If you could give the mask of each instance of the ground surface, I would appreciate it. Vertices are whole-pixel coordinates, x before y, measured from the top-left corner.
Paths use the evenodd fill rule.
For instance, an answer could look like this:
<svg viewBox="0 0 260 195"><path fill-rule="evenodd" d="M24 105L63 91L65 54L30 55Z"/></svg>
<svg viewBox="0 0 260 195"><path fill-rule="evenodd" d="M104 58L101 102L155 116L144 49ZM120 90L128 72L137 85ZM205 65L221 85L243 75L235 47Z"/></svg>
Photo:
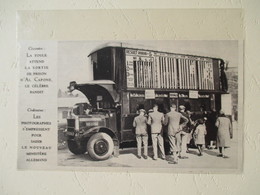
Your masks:
<svg viewBox="0 0 260 195"><path fill-rule="evenodd" d="M148 151L149 159L138 159L136 156L136 148L128 148L120 149L120 154L118 158L113 157L105 161L96 161L92 160L88 154L79 155L75 155L70 152L67 148L58 151L58 162L59 166L65 166L88 167L120 167L153 168L191 168L200 169L204 168L208 170L213 169L218 169L222 170L227 169L236 169L237 167L239 153L238 148L238 143L243 143L238 139L236 127L234 130L234 137L231 141L231 147L225 150L226 154L229 158L224 159L224 158L217 157L218 153L217 149L208 150L210 149L205 149L202 157L197 155L198 153L197 149L190 149L190 153L185 154L189 159L179 159L178 164L174 165L167 163L170 158L169 154L166 156L166 160L159 159L156 161L152 159L152 147L149 147Z"/></svg>

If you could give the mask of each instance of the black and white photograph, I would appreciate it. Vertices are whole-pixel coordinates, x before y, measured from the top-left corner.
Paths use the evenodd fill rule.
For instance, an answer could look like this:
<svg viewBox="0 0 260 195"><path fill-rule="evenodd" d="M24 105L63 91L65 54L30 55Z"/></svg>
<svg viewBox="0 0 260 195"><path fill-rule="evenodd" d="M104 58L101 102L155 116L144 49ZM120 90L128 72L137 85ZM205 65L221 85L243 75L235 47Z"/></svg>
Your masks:
<svg viewBox="0 0 260 195"><path fill-rule="evenodd" d="M126 1L122 0L66 1L56 0L48 2L39 0L3 1L0 11L1 66L0 97L2 131L0 145L1 156L0 185L0 194L75 194L79 195L114 194L156 195L161 194L226 194L230 195L245 194L259 194L260 168L260 131L258 122L260 87L259 44L260 20L258 7L260 1L253 0L235 1L179 1L175 0L155 1Z"/></svg>
<svg viewBox="0 0 260 195"><path fill-rule="evenodd" d="M238 91L238 86L243 83L239 73L243 60L242 45L241 41L232 40L178 41L147 40L141 41L108 41L59 41L57 45L57 59L58 69L57 73L58 121L57 135L58 141L58 166L71 167L120 167L128 169L137 168L153 170L184 170L189 171L198 170L202 172L215 171L223 172L225 170L236 171L241 169L242 159L242 129L238 127L242 123L241 112L242 91Z"/></svg>

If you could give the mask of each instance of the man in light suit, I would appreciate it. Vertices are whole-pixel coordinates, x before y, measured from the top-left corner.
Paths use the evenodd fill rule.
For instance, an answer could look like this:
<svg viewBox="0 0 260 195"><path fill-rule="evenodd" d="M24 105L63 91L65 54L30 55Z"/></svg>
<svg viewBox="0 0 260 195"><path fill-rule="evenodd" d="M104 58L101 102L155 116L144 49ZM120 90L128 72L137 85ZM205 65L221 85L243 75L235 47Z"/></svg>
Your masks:
<svg viewBox="0 0 260 195"><path fill-rule="evenodd" d="M168 125L168 134L171 151L173 152L173 160L169 161L170 164L177 164L178 162L178 158L177 156L180 150L179 146L181 142L179 134L182 129L182 125L184 125L188 123L188 119L185 117L180 113L176 111L176 106L177 105L173 104L171 106L171 111L165 115L164 125ZM180 126L180 122L182 118L184 122Z"/></svg>
<svg viewBox="0 0 260 195"><path fill-rule="evenodd" d="M140 109L139 111L139 115L135 117L133 123L133 127L137 128L135 130L135 131L137 143L137 156L140 160L141 158L141 149L142 143L143 141L144 149L144 159L147 159L148 151L148 142L147 125L147 118L143 115L145 114L145 110L144 109Z"/></svg>
<svg viewBox="0 0 260 195"><path fill-rule="evenodd" d="M152 143L154 156L153 157L154 160L157 160L158 156L157 146L158 147L161 154L161 157L164 161L165 159L165 155L164 144L163 135L162 137L163 132L162 125L164 121L164 114L158 111L158 106L156 103L153 107L153 112L149 113L148 120L148 124L151 125L151 129Z"/></svg>

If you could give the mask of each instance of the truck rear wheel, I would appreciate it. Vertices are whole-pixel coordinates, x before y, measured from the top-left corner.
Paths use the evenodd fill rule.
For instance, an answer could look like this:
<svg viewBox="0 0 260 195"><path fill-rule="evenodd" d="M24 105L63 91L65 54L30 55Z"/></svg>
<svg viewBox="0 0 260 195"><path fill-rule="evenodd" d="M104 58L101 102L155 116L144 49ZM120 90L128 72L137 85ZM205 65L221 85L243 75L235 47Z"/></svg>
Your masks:
<svg viewBox="0 0 260 195"><path fill-rule="evenodd" d="M82 141L83 142L79 143L78 142L71 140L66 141L68 142L68 147L70 151L74 154L79 155L79 154L83 154L87 151L86 146L86 142Z"/></svg>
<svg viewBox="0 0 260 195"><path fill-rule="evenodd" d="M105 160L109 158L112 154L114 149L114 144L112 139L108 134L104 133L97 133L93 135L92 135L89 140L87 144L87 149L88 153L92 159L97 160Z"/></svg>

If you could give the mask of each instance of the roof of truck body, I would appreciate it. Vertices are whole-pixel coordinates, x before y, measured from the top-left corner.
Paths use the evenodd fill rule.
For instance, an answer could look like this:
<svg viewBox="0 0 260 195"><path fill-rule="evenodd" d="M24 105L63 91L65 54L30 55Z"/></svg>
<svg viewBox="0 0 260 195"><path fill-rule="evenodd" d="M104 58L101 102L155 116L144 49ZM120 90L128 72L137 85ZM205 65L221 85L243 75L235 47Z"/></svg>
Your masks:
<svg viewBox="0 0 260 195"><path fill-rule="evenodd" d="M133 44L121 42L107 42L107 43L99 45L99 46L92 50L88 56L88 57L94 53L102 49L113 47L118 48L123 48L128 49L141 50L154 52L170 54L181 55L196 57L204 58L217 59L221 59L221 58L209 56L196 55L190 54L177 53L173 52L166 51L155 49L154 47L140 44Z"/></svg>
<svg viewBox="0 0 260 195"><path fill-rule="evenodd" d="M78 86L83 85L90 84L95 85L93 84L104 85L111 85L115 84L115 82L111 80L92 80L85 83L79 84L77 84Z"/></svg>

